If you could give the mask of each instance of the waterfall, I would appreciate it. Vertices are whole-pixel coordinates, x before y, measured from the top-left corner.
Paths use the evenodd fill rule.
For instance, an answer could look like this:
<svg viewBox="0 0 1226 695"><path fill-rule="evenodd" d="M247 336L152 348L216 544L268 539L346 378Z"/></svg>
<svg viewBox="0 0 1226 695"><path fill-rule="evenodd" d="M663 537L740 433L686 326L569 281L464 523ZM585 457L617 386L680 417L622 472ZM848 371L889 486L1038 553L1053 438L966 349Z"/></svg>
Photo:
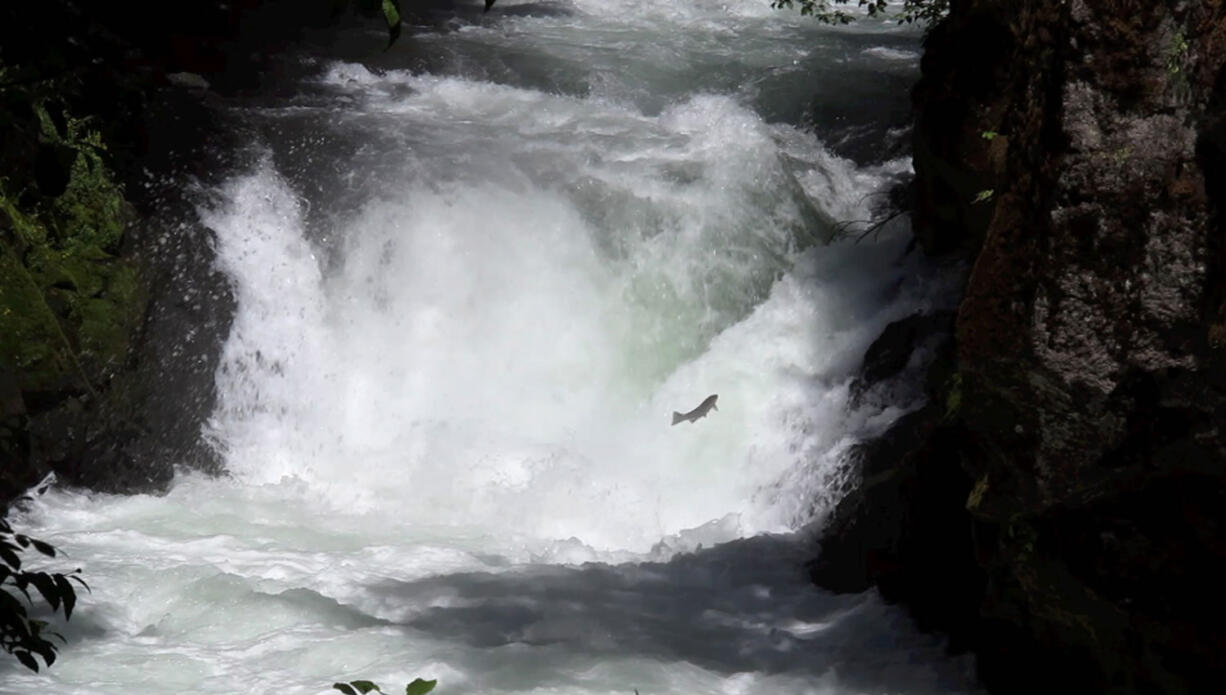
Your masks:
<svg viewBox="0 0 1226 695"><path fill-rule="evenodd" d="M903 102L918 61L917 34L879 21L831 29L757 1L500 3L487 16L471 11L407 34L394 49L359 63L318 54L297 56L310 75L279 96L232 100L227 113L252 133L249 162L202 195L198 214L216 236L218 263L232 283L238 307L217 374L219 403L203 436L222 454L229 475L215 480L184 471L168 495L120 497L54 491L39 499L23 520L79 562L94 589L62 631L70 638L61 662L45 674L2 673L11 686L65 693L321 693L334 681L368 677L392 688L420 676L440 679L438 693L966 692L965 665L872 596L832 597L807 583L802 562L814 550L797 532L836 504L848 447L881 430L915 401L848 406L848 391L865 350L888 322L948 303L949 283L907 250L910 235L903 220L862 241L838 236L841 222L866 219L910 163L889 146L904 132L874 109ZM715 392L719 408L695 423L669 424L672 411L687 411ZM378 43L373 29L348 38Z"/></svg>

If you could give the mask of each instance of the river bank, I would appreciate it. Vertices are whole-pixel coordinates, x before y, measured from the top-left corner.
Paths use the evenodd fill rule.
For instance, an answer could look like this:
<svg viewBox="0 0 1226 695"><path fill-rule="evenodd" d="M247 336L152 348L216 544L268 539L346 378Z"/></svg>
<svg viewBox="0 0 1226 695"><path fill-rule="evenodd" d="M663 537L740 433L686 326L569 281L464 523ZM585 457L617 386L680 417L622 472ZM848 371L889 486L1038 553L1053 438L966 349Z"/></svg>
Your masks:
<svg viewBox="0 0 1226 695"><path fill-rule="evenodd" d="M960 3L926 40L922 78L914 93L915 234L928 252L963 254L975 263L954 323L953 345L931 380L929 407L905 421L869 454L863 486L840 504L813 569L820 584L854 592L876 585L884 596L909 604L919 619L979 655L981 675L993 693L1026 693L1050 689L1113 693L1211 693L1222 680L1223 547L1226 409L1222 331L1223 221L1226 103L1226 17L1221 3L1123 3L1107 9L1080 2Z"/></svg>

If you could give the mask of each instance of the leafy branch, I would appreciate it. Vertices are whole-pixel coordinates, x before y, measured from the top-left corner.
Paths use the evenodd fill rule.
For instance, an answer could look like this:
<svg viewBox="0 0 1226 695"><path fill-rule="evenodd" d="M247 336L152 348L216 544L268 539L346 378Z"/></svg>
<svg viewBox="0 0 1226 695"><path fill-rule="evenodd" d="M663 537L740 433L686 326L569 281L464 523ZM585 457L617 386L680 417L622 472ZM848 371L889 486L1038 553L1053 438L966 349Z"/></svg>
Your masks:
<svg viewBox="0 0 1226 695"><path fill-rule="evenodd" d="M66 574L23 570L21 553L31 548L48 557L56 557L56 550L47 543L15 532L6 520L0 519L0 648L13 655L30 670L39 671L39 665L35 655L40 656L48 667L56 660L57 647L49 638L54 637L64 642L63 635L46 631L47 623L30 617L27 606L34 607L34 600L30 589L34 588L54 612L62 611L66 620L70 619L77 600L75 582L88 591L89 587L79 575L80 568Z"/></svg>
<svg viewBox="0 0 1226 695"><path fill-rule="evenodd" d="M835 225L835 236L839 238L855 234L855 241L859 242L871 235L875 235L889 223L901 216L907 214L906 210L899 209L891 212L887 215L869 220L851 220L841 222ZM851 227L862 224L866 226L854 233Z"/></svg>
<svg viewBox="0 0 1226 695"><path fill-rule="evenodd" d="M370 680L355 680L347 683L341 682L334 683L332 688L339 691L345 695L365 695L372 692L383 693L379 686ZM437 680L426 680L417 678L405 687L405 695L425 695L433 690L437 684Z"/></svg>
<svg viewBox="0 0 1226 695"><path fill-rule="evenodd" d="M800 13L805 16L811 16L821 22L829 24L847 24L855 21L855 15L843 9L831 5L848 5L852 0L772 0L771 6L776 9L799 7ZM901 24L918 22L931 26L947 14L949 7L949 0L905 0L902 9L892 17ZM856 0L858 8L863 8L868 17L889 17L887 0Z"/></svg>

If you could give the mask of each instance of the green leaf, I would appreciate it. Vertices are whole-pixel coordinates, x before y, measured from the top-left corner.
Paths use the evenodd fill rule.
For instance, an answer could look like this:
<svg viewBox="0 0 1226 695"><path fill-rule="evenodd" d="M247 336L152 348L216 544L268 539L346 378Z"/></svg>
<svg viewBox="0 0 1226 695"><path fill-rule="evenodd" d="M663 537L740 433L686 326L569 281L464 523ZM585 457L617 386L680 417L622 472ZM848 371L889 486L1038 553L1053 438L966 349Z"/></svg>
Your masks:
<svg viewBox="0 0 1226 695"><path fill-rule="evenodd" d="M979 192L973 200L972 205L990 200L994 195L994 189L986 189Z"/></svg>
<svg viewBox="0 0 1226 695"><path fill-rule="evenodd" d="M424 695L432 691L437 684L437 679L428 681L420 678L417 678L406 686L405 695Z"/></svg>
<svg viewBox="0 0 1226 695"><path fill-rule="evenodd" d="M72 611L75 606L76 600L76 594L72 585L64 575L60 574L54 575L55 584L59 589L63 601L64 607L65 618L70 620Z"/></svg>
<svg viewBox="0 0 1226 695"><path fill-rule="evenodd" d="M382 9L384 16L389 28L399 24L401 20L397 5L394 0L382 0ZM353 681L356 682L367 682L365 681Z"/></svg>
<svg viewBox="0 0 1226 695"><path fill-rule="evenodd" d="M54 664L56 657L55 647L49 642L45 642L43 647L36 650L44 659L48 667Z"/></svg>
<svg viewBox="0 0 1226 695"><path fill-rule="evenodd" d="M56 550L51 545L36 539L30 539L35 549L39 552L49 557L56 557Z"/></svg>
<svg viewBox="0 0 1226 695"><path fill-rule="evenodd" d="M358 695L357 691L355 690L349 685L345 683L337 682L332 685L332 688L341 692L347 695Z"/></svg>
<svg viewBox="0 0 1226 695"><path fill-rule="evenodd" d="M21 570L21 560L8 544L0 544L0 558L10 567L15 570Z"/></svg>
<svg viewBox="0 0 1226 695"><path fill-rule="evenodd" d="M998 137L999 133L991 130L981 132L981 137L985 140L990 141Z"/></svg>
<svg viewBox="0 0 1226 695"><path fill-rule="evenodd" d="M358 680L356 681L351 681L350 685L354 687L357 691L363 695L372 691L382 692L376 684L370 681L364 680Z"/></svg>
<svg viewBox="0 0 1226 695"><path fill-rule="evenodd" d="M60 591L52 577L42 572L30 575L30 581L38 590L51 607L53 611L58 610L61 598Z"/></svg>
<svg viewBox="0 0 1226 695"><path fill-rule="evenodd" d="M383 14L387 24L389 33L389 40L388 47L395 43L401 32L401 18L396 0L382 0L381 6Z"/></svg>
<svg viewBox="0 0 1226 695"><path fill-rule="evenodd" d="M10 616L17 616L23 619L27 614L24 605L14 596L7 591L0 590L0 616L7 618ZM20 621L23 626L25 621Z"/></svg>
<svg viewBox="0 0 1226 695"><path fill-rule="evenodd" d="M13 653L21 663L31 670L37 673L39 670L38 664L30 652L26 651L19 651Z"/></svg>
<svg viewBox="0 0 1226 695"><path fill-rule="evenodd" d="M26 600L32 604L32 600L26 587L30 584L30 575L26 573L15 575L13 585L25 595Z"/></svg>

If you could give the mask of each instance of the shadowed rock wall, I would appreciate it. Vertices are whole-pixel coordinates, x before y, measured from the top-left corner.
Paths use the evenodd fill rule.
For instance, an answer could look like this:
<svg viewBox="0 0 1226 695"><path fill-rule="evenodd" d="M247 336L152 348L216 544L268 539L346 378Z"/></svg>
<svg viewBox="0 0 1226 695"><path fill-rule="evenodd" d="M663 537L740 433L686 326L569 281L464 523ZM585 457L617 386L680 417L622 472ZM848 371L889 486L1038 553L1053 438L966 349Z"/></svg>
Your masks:
<svg viewBox="0 0 1226 695"><path fill-rule="evenodd" d="M1081 687L1087 692L1204 693L1223 676L1226 563L1226 311L1223 292L1226 186L1226 13L1221 2L1034 0L1005 2L953 2L951 16L930 34L915 97L916 236L929 253L964 253L974 261L955 323L953 347L924 412L899 424L921 443L882 462L835 514L814 569L818 582L849 591L876 584L887 597L908 602L925 625L952 631L956 643L979 651L982 676L995 692L1022 692L1041 687Z"/></svg>

